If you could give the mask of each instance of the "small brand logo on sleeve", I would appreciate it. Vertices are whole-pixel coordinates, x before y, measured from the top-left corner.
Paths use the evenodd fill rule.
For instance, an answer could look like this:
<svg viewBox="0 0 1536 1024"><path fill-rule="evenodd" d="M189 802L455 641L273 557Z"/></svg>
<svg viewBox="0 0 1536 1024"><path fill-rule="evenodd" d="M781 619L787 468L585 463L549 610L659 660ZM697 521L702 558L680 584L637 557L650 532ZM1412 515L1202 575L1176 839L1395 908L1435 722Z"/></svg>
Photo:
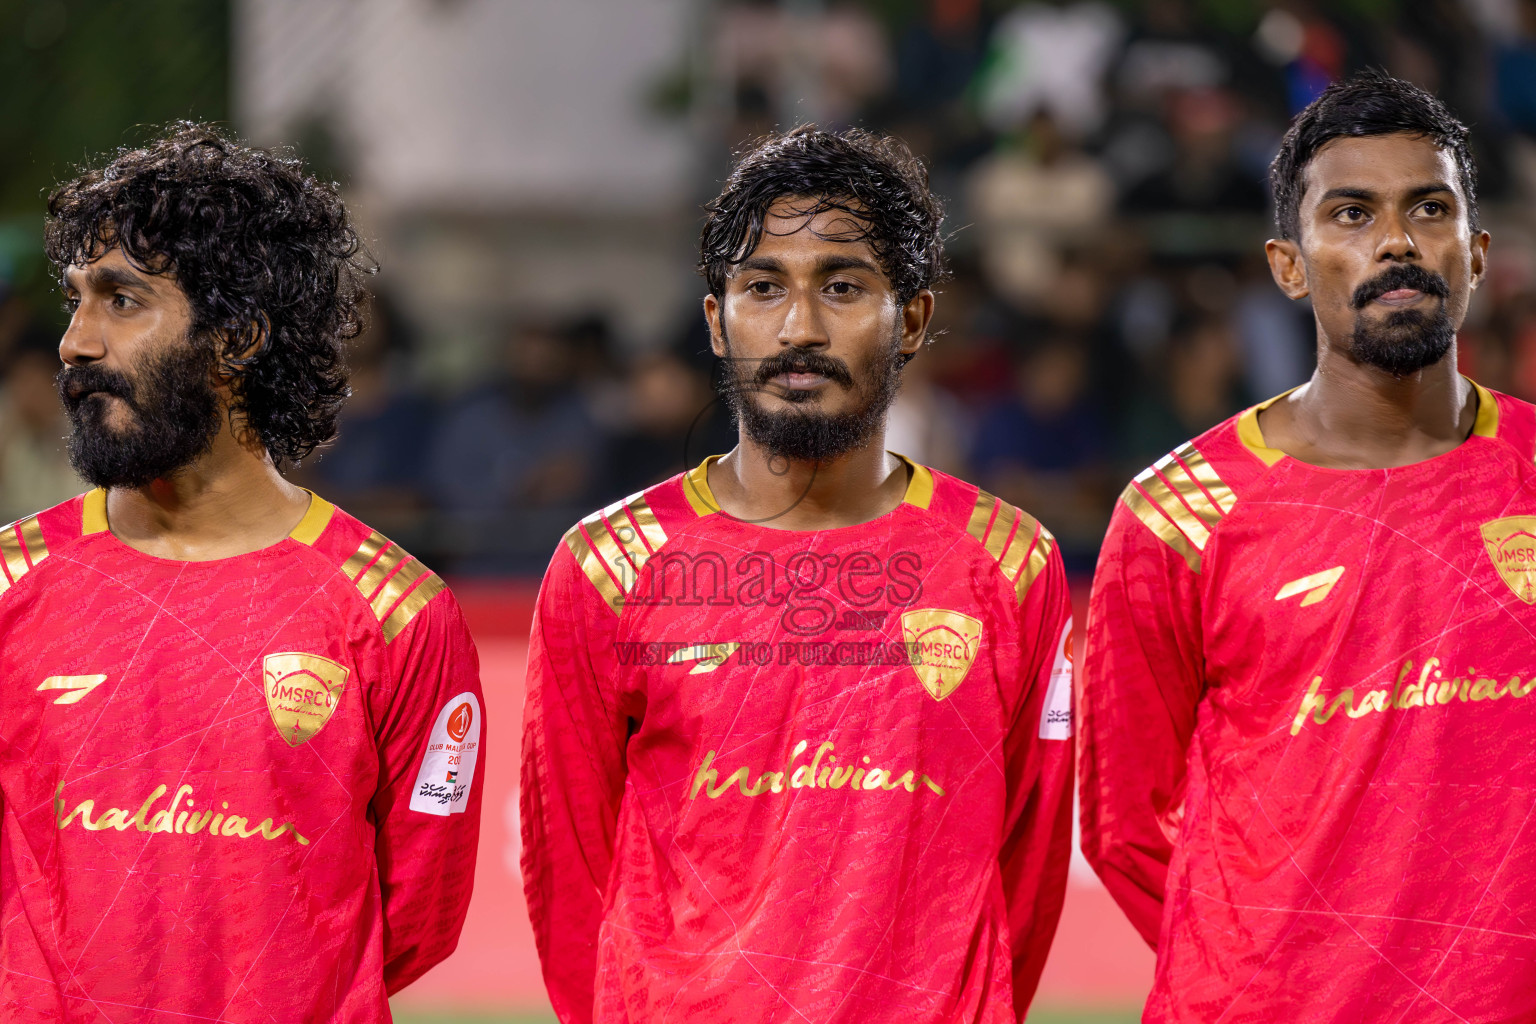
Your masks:
<svg viewBox="0 0 1536 1024"><path fill-rule="evenodd" d="M464 812L467 807L478 755L482 717L479 702L472 692L464 692L450 699L441 710L433 726L413 789L409 805L411 810L441 816Z"/></svg>
<svg viewBox="0 0 1536 1024"><path fill-rule="evenodd" d="M1065 623L1057 643L1048 681L1048 686L1040 723L1039 738L1051 740L1068 740L1072 737L1073 723L1072 701L1073 697L1073 665L1072 652L1073 620L1069 617Z"/></svg>

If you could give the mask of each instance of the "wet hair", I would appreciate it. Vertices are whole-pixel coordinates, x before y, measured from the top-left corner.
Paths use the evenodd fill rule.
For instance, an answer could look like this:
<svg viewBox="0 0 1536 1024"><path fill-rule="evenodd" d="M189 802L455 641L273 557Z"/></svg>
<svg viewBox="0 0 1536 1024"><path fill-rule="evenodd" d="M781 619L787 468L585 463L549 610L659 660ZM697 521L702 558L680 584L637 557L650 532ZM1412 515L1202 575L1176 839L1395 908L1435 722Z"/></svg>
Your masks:
<svg viewBox="0 0 1536 1024"><path fill-rule="evenodd" d="M858 228L827 237L837 241L867 241L902 305L942 278L942 202L930 192L926 169L901 140L857 129L834 133L805 124L788 132L764 137L737 163L719 195L705 206L707 217L701 236L699 269L713 295L722 296L731 270L758 248L769 209L779 199L796 199L795 213L808 219L824 211L838 211L852 217Z"/></svg>
<svg viewBox="0 0 1536 1024"><path fill-rule="evenodd" d="M193 343L210 345L232 391L231 421L238 415L279 466L299 461L336 434L338 413L349 392L343 345L363 330L364 277L376 271L351 224L336 184L318 181L295 157L249 147L209 125L178 121L145 146L120 148L103 167L86 169L49 196L44 248L61 274L69 265L86 265L119 246L133 266L151 274L172 275L189 302Z"/></svg>
<svg viewBox="0 0 1536 1024"><path fill-rule="evenodd" d="M1275 206L1275 220L1282 239L1300 239L1300 202L1306 186L1305 174L1308 164L1327 143L1343 137L1359 138L1404 133L1427 138L1453 155L1471 229L1477 232L1476 173L1468 142L1469 130L1431 92L1372 68L1330 86L1299 115L1285 135L1270 168L1270 180Z"/></svg>

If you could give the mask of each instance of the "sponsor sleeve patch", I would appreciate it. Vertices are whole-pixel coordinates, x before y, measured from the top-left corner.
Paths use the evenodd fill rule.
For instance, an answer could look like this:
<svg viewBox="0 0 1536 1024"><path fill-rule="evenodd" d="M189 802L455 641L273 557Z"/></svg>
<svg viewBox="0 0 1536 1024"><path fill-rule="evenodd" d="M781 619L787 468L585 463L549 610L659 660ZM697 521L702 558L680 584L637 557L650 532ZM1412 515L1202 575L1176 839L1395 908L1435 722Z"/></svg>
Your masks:
<svg viewBox="0 0 1536 1024"><path fill-rule="evenodd" d="M1039 738L1050 740L1067 740L1071 738L1073 727L1073 666L1071 649L1073 629L1073 620L1069 617L1065 623L1057 643L1048 679L1048 686L1040 723Z"/></svg>
<svg viewBox="0 0 1536 1024"><path fill-rule="evenodd" d="M474 693L464 692L450 699L436 718L413 789L409 805L411 810L439 816L462 813L467 809L480 743L482 711Z"/></svg>

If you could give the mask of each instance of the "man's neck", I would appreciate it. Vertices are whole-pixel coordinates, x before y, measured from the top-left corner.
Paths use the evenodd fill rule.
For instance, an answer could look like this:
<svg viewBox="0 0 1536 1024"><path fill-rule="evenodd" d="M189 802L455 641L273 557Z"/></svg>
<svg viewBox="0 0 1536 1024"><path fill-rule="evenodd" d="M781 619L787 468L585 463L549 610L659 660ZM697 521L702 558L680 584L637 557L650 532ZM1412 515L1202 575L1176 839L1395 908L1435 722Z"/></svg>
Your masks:
<svg viewBox="0 0 1536 1024"><path fill-rule="evenodd" d="M1263 412L1258 423L1267 445L1309 464L1340 469L1393 468L1424 461L1452 450L1469 437L1477 416L1477 390L1457 372L1455 345L1439 362L1412 375L1397 377L1378 368L1362 365L1325 346L1320 347L1318 367L1310 381Z"/></svg>
<svg viewBox="0 0 1536 1024"><path fill-rule="evenodd" d="M770 455L743 434L736 448L709 466L707 483L723 511L740 520L782 530L822 530L866 523L895 509L905 497L908 481L905 463L883 451L883 432L864 446L838 458L820 463L789 460Z"/></svg>
<svg viewBox="0 0 1536 1024"><path fill-rule="evenodd" d="M295 528L309 507L310 494L284 480L265 452L240 445L226 430L215 443L213 450L179 473L139 488L112 488L107 499L108 520L112 533L130 547L156 557L186 561L204 561L246 554L278 543Z"/></svg>

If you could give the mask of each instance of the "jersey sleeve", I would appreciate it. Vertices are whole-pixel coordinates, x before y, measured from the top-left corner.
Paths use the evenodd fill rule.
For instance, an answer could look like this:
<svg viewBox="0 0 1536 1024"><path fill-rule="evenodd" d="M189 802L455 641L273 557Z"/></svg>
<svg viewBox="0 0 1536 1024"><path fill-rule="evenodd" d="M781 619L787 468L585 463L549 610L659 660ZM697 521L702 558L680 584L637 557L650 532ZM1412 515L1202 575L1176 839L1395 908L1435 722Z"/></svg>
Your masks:
<svg viewBox="0 0 1536 1024"><path fill-rule="evenodd" d="M1198 578L1184 557L1163 541L1122 501L1117 505L1099 558L1090 601L1083 676L1080 748L1082 849L1087 859L1140 934L1155 950L1160 930L1167 871L1183 811L1187 754L1203 689Z"/></svg>
<svg viewBox="0 0 1536 1024"><path fill-rule="evenodd" d="M1013 994L1016 1016L1022 1022L1037 987L1061 913L1070 859L1073 761L1071 730L1070 596L1060 556L1053 547L1044 570L1027 591L1019 610L1025 685L1005 741L1005 767L1008 783L1004 839L1000 853L1000 867L1008 910L1013 967Z"/></svg>
<svg viewBox="0 0 1536 1024"><path fill-rule="evenodd" d="M580 569L569 549L562 543L547 572L537 602L530 643L521 771L522 870L527 904L551 1004L563 1024L592 1021L598 932L614 853L615 834L626 773L625 752L630 716L640 711L626 706L617 689L613 643L619 618Z"/></svg>
<svg viewBox="0 0 1536 1024"><path fill-rule="evenodd" d="M376 852L384 911L384 980L389 994L396 993L446 957L455 949L471 895L477 849L486 735L477 653L453 595L443 592L431 599L387 648L387 660L396 683L390 705L376 724L381 772L372 805L376 827Z"/></svg>

